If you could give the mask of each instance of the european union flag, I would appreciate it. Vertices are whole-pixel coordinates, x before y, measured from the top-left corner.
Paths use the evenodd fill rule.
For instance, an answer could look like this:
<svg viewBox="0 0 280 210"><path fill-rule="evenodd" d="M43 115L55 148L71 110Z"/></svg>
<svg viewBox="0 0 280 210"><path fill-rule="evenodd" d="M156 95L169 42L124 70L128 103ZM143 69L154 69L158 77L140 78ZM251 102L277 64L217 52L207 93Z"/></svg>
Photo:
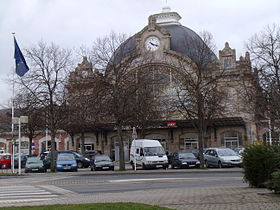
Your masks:
<svg viewBox="0 0 280 210"><path fill-rule="evenodd" d="M14 38L15 50L14 55L16 66L16 73L20 76L22 77L29 69L29 67L28 67L24 57L19 47L15 38L14 36Z"/></svg>

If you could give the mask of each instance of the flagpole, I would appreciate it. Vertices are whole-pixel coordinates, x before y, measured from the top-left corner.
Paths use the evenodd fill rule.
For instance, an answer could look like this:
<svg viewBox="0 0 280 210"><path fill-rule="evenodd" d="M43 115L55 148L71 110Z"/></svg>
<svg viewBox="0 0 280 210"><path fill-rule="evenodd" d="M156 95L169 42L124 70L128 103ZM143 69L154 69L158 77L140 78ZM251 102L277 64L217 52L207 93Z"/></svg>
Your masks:
<svg viewBox="0 0 280 210"><path fill-rule="evenodd" d="M15 173L14 162L15 145L13 141L14 141L14 121L13 123L14 115L14 97L15 93L14 95L15 87L15 70L14 68L12 76L13 80L12 85L12 173ZM13 33L13 37L15 37L15 33L13 31L12 35Z"/></svg>

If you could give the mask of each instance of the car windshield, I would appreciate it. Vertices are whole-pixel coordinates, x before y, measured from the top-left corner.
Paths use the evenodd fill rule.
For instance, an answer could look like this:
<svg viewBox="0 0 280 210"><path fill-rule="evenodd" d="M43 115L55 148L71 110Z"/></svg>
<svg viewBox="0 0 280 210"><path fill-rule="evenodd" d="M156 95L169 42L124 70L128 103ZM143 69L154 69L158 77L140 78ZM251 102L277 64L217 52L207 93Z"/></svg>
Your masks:
<svg viewBox="0 0 280 210"><path fill-rule="evenodd" d="M95 158L95 162L107 161L111 161L111 160L109 156L105 156L101 155L103 156L96 156Z"/></svg>
<svg viewBox="0 0 280 210"><path fill-rule="evenodd" d="M195 157L193 153L179 153L179 158L182 159L188 159L195 158Z"/></svg>
<svg viewBox="0 0 280 210"><path fill-rule="evenodd" d="M57 158L57 161L71 161L75 159L73 154L59 154Z"/></svg>
<svg viewBox="0 0 280 210"><path fill-rule="evenodd" d="M34 163L40 163L43 162L39 159L41 158L35 157L29 157L27 160L28 165L29 164Z"/></svg>
<svg viewBox="0 0 280 210"><path fill-rule="evenodd" d="M229 149L221 149L217 150L218 155L223 156L237 156L237 155L233 150Z"/></svg>
<svg viewBox="0 0 280 210"><path fill-rule="evenodd" d="M144 155L147 156L163 155L165 155L164 149L161 147L145 147L144 150Z"/></svg>

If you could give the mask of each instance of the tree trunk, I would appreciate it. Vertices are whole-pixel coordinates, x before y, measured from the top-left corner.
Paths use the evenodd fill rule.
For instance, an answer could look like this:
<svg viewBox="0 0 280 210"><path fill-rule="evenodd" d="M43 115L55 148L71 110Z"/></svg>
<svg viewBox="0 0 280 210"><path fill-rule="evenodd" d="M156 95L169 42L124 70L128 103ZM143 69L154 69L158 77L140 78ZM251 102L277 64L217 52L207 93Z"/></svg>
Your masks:
<svg viewBox="0 0 280 210"><path fill-rule="evenodd" d="M55 137L55 131L52 127L51 134L51 172L55 172L56 170L56 155L57 151L56 153Z"/></svg>
<svg viewBox="0 0 280 210"><path fill-rule="evenodd" d="M197 96L198 102L198 136L199 152L200 168L204 168L204 157L203 153L204 145L204 122L203 105L203 99L201 93L198 93L198 98Z"/></svg>
<svg viewBox="0 0 280 210"><path fill-rule="evenodd" d="M121 124L118 124L117 127L118 138L119 146L119 170L121 171L125 170L125 166L124 151L124 144L122 136L122 128Z"/></svg>
<svg viewBox="0 0 280 210"><path fill-rule="evenodd" d="M74 140L74 136L75 136L74 132L71 132L70 137L71 135L71 149L77 151L75 145Z"/></svg>
<svg viewBox="0 0 280 210"><path fill-rule="evenodd" d="M32 155L32 135L29 135L29 155Z"/></svg>
<svg viewBox="0 0 280 210"><path fill-rule="evenodd" d="M85 141L84 130L82 130L81 135L81 140L80 144L81 154L84 155L85 153L85 146L84 145Z"/></svg>

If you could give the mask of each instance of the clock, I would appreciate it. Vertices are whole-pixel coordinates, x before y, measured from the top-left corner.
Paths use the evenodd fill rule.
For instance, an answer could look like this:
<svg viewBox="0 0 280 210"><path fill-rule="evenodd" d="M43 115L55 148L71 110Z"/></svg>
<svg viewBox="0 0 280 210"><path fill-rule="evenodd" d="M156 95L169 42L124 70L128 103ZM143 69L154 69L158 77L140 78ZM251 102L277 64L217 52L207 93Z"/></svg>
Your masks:
<svg viewBox="0 0 280 210"><path fill-rule="evenodd" d="M145 46L147 50L151 51L155 51L159 49L160 45L160 40L155 36L151 36L147 38L145 42Z"/></svg>

